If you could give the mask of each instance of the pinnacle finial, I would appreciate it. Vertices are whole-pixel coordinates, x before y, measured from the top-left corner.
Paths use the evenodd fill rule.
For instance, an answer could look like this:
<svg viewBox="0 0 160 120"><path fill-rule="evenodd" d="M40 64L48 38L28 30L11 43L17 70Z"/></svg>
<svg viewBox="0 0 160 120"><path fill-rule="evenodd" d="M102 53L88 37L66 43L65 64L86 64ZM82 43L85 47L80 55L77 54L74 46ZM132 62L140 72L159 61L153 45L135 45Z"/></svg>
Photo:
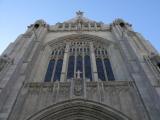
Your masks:
<svg viewBox="0 0 160 120"><path fill-rule="evenodd" d="M79 10L79 11L76 12L76 13L78 17L82 17L84 12L83 12Z"/></svg>

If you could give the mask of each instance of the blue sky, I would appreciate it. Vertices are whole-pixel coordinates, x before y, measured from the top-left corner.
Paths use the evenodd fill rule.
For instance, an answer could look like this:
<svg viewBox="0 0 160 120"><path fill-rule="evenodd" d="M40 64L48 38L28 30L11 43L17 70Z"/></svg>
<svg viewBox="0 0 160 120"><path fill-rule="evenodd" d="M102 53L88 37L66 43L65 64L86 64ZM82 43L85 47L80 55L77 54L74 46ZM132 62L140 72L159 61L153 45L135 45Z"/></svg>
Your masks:
<svg viewBox="0 0 160 120"><path fill-rule="evenodd" d="M160 0L0 0L0 28L1 26L0 33L0 55L9 44L9 43L14 41L20 33L24 33L27 28L27 26L33 23L38 19L43 19L50 24L54 24L58 22L62 22L71 18L75 16L76 11L80 10L85 12L85 16L91 19L98 21L102 21L105 23L110 23L116 18L122 18L133 25L134 30L140 33L155 46L158 51L160 51Z"/></svg>

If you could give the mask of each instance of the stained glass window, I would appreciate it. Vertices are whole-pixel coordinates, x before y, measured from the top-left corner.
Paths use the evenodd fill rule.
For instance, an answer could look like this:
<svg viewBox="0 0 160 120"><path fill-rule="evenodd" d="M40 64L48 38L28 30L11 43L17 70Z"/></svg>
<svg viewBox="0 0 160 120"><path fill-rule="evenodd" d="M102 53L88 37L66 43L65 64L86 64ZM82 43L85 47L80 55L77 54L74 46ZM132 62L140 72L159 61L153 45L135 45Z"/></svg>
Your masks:
<svg viewBox="0 0 160 120"><path fill-rule="evenodd" d="M59 59L57 62L56 68L54 76L54 80L53 78L54 81L59 80L60 80L61 73L63 61L62 59Z"/></svg>
<svg viewBox="0 0 160 120"><path fill-rule="evenodd" d="M115 80L111 66L109 59L104 59L105 69L106 67L107 76L109 81L114 81Z"/></svg>
<svg viewBox="0 0 160 120"><path fill-rule="evenodd" d="M92 80L91 66L90 57L91 56L86 55L84 59L86 60L84 60L85 62L85 78Z"/></svg>
<svg viewBox="0 0 160 120"><path fill-rule="evenodd" d="M105 81L105 76L103 66L102 60L99 58L96 59L97 70L98 74L98 78L102 80L103 81Z"/></svg>
<svg viewBox="0 0 160 120"><path fill-rule="evenodd" d="M76 72L79 70L81 73L83 71L82 60L82 56L78 55L80 56L77 56L77 63L76 68ZM81 79L82 78L82 74L80 74Z"/></svg>
<svg viewBox="0 0 160 120"><path fill-rule="evenodd" d="M53 59L51 60L50 61L48 65L48 67L45 77L45 82L50 82L52 77L52 73L54 68L55 60Z"/></svg>
<svg viewBox="0 0 160 120"><path fill-rule="evenodd" d="M52 51L52 55L54 55L54 51Z"/></svg>
<svg viewBox="0 0 160 120"><path fill-rule="evenodd" d="M74 76L74 63L75 57L74 56L70 56L69 58L68 67L67 75L67 79L73 78Z"/></svg>

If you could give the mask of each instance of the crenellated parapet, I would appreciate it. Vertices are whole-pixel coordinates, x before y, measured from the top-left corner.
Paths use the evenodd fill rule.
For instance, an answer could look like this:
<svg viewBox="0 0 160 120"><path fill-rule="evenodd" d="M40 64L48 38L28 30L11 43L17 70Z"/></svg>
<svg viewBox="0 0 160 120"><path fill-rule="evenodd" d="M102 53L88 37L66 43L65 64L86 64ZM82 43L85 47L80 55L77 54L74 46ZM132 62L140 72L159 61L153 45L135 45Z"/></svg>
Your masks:
<svg viewBox="0 0 160 120"><path fill-rule="evenodd" d="M110 26L105 24L102 22L98 22L87 18L83 16L83 12L79 11L77 12L76 13L76 17L73 18L69 20L65 21L61 23L59 22L56 24L52 26L52 24L49 28L50 31L103 31L110 30Z"/></svg>

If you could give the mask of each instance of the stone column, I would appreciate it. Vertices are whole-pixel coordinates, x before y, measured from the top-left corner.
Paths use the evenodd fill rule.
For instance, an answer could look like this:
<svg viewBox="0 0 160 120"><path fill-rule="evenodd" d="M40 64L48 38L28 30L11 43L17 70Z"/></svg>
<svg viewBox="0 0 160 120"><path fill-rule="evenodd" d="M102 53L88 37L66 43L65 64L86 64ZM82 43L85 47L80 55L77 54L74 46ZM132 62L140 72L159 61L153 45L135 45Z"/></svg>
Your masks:
<svg viewBox="0 0 160 120"><path fill-rule="evenodd" d="M91 63L92 73L93 81L98 81L98 77L97 70L96 61L94 51L93 44L94 43L90 42L90 51Z"/></svg>
<svg viewBox="0 0 160 120"><path fill-rule="evenodd" d="M66 80L67 70L68 61L69 53L69 45L67 42L64 55L63 64L62 68L60 81L62 82Z"/></svg>

